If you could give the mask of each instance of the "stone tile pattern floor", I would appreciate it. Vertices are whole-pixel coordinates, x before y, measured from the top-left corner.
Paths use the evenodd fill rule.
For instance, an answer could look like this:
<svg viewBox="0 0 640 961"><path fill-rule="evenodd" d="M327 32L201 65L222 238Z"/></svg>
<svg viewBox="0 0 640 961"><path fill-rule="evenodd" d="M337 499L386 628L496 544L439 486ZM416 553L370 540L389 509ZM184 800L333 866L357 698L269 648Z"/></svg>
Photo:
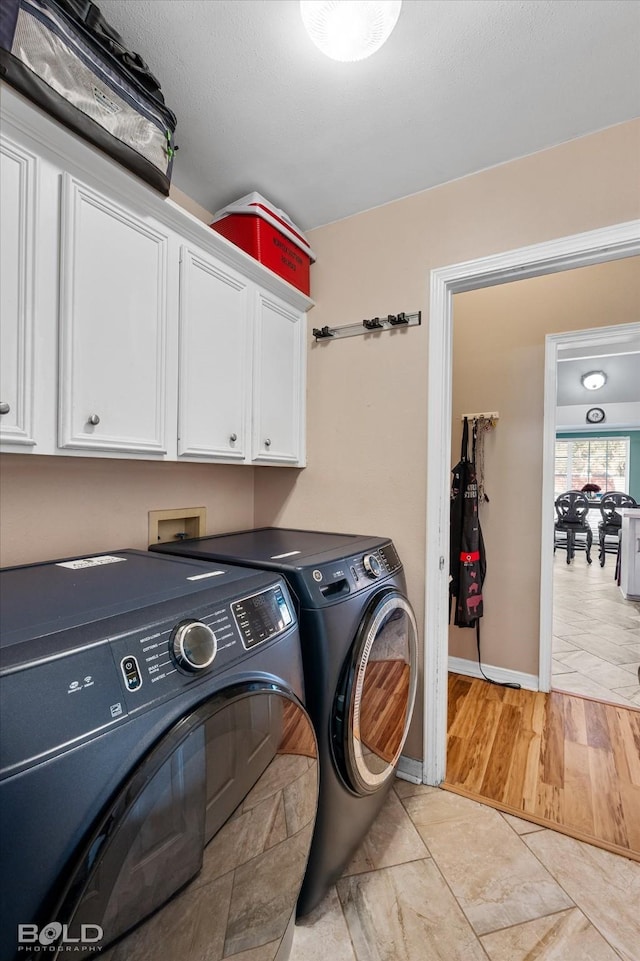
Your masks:
<svg viewBox="0 0 640 961"><path fill-rule="evenodd" d="M587 564L584 552L577 552L572 564L566 565L566 554L559 548L554 557L553 646L552 689L633 707L640 708L640 683L638 677L640 662L640 603L624 599L614 579L615 555L607 554L604 568L600 567L595 548L593 565Z"/></svg>
<svg viewBox="0 0 640 961"><path fill-rule="evenodd" d="M296 924L291 961L553 961L640 961L640 864L437 788L397 780L385 806L346 871L319 906Z"/></svg>

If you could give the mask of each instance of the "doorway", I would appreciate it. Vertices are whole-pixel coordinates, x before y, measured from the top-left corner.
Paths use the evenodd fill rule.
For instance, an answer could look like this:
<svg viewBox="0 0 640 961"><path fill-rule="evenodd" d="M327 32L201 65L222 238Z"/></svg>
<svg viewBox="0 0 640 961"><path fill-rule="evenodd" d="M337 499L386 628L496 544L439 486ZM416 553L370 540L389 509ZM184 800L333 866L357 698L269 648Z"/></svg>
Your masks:
<svg viewBox="0 0 640 961"><path fill-rule="evenodd" d="M637 255L640 251L640 221L635 221L432 271L431 282L429 345L426 581L424 673L425 686L423 782L437 786L444 779L446 763L448 652L448 577L449 525L449 485L451 456L452 386L452 340L453 294ZM540 606L541 620L551 612L552 584L547 571L542 569ZM553 553L553 527L545 523L541 532L541 555L543 559ZM550 677L540 666L539 678ZM545 408L550 398L545 391Z"/></svg>
<svg viewBox="0 0 640 961"><path fill-rule="evenodd" d="M556 405L545 410L545 439L550 432L555 448L555 467L547 463L544 470L555 474L554 497L563 490L583 488L584 484L595 486L587 518L593 536L592 563L587 563L585 551L579 551L569 565L562 545L555 551L553 565L553 602L551 639L541 629L541 668L547 661L545 644L551 645L550 687L556 690L636 708L640 703L637 675L638 646L634 631L638 624L637 605L621 596L615 576L617 539L605 539L606 552L600 554L598 522L603 521L599 506L603 491L617 490L640 499L640 462L636 463L636 443L640 444L638 377L640 373L640 323L628 324L547 336L547 377L555 370ZM595 394L582 388L581 375L592 368L605 370L605 389ZM606 415L601 425L593 428L586 423L586 410L595 402Z"/></svg>

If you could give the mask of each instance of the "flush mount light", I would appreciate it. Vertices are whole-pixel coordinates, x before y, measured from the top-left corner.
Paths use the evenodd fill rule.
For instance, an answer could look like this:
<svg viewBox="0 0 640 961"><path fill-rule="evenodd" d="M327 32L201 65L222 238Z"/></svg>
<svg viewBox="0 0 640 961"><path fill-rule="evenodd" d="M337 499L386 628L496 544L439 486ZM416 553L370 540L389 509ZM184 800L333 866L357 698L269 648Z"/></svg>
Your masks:
<svg viewBox="0 0 640 961"><path fill-rule="evenodd" d="M606 382L608 376L602 371L590 371L581 376L581 381L584 387L589 390L596 390L602 388Z"/></svg>
<svg viewBox="0 0 640 961"><path fill-rule="evenodd" d="M313 43L327 56L334 60L346 62L362 60L377 51L389 37L399 17L402 0L300 0L300 11L304 25Z"/></svg>

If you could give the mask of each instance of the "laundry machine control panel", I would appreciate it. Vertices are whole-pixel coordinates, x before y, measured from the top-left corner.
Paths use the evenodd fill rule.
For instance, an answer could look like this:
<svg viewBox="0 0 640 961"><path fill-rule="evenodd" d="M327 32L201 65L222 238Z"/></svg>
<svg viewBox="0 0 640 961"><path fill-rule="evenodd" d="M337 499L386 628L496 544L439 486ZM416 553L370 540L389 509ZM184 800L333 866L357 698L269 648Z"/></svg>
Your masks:
<svg viewBox="0 0 640 961"><path fill-rule="evenodd" d="M236 623L240 631L242 642L246 649L250 649L287 629L293 623L293 614L288 601L280 587L270 590L254 594L233 603L231 607Z"/></svg>
<svg viewBox="0 0 640 961"><path fill-rule="evenodd" d="M109 631L110 623L96 624L95 631L104 631L87 643L86 629L81 630L77 646L62 654L4 674L1 680L0 718L4 735L0 747L0 778L14 774L34 761L53 756L70 744L98 735L119 723L181 693L185 689L248 658L255 649L297 626L294 608L283 581L247 596L237 595L188 608L198 596L191 597L186 611L184 598L171 603L172 615L150 624L149 612L142 611L126 616L129 630ZM43 725L40 706L45 702L51 722Z"/></svg>
<svg viewBox="0 0 640 961"><path fill-rule="evenodd" d="M292 604L283 587L278 585L235 600L194 609L188 618L160 623L117 639L113 643L113 655L121 666L127 692L135 695L131 700L132 707L136 708L152 699L175 692L194 681L197 676L224 670L253 649L277 636L291 627L295 620ZM135 686L131 686L126 669L132 663L136 665Z"/></svg>
<svg viewBox="0 0 640 961"><path fill-rule="evenodd" d="M303 576L303 584L307 597L301 598L303 604L310 603L314 606L329 604L341 600L346 596L368 588L375 581L382 581L398 572L402 565L393 544L389 542L377 548L342 559L322 564L304 571Z"/></svg>

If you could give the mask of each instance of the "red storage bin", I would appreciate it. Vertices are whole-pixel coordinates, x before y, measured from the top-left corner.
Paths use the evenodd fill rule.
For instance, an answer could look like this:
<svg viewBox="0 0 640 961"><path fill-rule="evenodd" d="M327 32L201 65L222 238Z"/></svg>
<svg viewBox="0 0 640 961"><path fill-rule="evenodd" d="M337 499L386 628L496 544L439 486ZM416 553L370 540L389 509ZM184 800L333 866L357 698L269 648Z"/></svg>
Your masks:
<svg viewBox="0 0 640 961"><path fill-rule="evenodd" d="M304 236L282 210L274 207L259 194L252 193L218 212L210 226L215 230L248 253L261 263L308 296L310 289L310 264L315 260L315 256Z"/></svg>

